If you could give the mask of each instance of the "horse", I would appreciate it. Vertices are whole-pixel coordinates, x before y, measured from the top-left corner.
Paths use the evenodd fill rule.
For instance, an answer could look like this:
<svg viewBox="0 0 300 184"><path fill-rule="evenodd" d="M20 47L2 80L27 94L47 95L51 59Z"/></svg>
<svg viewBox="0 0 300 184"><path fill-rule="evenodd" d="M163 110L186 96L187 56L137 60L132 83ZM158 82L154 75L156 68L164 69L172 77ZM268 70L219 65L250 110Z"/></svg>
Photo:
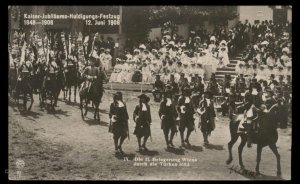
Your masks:
<svg viewBox="0 0 300 184"><path fill-rule="evenodd" d="M23 94L23 107L24 111L30 111L32 107L34 101L33 96L33 92L31 84L32 77L30 73L31 72L23 72L22 74L22 66L19 70L21 76L17 79L16 86L16 96L15 100L17 101L17 105L19 106L19 95L22 94ZM31 102L29 107L27 109L27 95L31 96L30 97Z"/></svg>
<svg viewBox="0 0 300 184"><path fill-rule="evenodd" d="M80 101L80 106L82 119L84 119L85 116L87 116L87 110L89 102L92 101L92 103L94 107L94 119L100 121L99 107L103 94L103 80L105 75L104 75L102 71L97 70L97 78L92 80L89 87L83 88L79 91ZM85 113L83 113L83 101L85 101Z"/></svg>
<svg viewBox="0 0 300 184"><path fill-rule="evenodd" d="M76 104L76 97L77 87L81 86L80 85L80 73L77 67L74 64L70 66L68 64L67 67L65 71L66 83L66 87L64 91L64 98L65 102L68 96L68 91L69 93L69 97L68 101L71 102L71 88L74 87L74 101Z"/></svg>
<svg viewBox="0 0 300 184"><path fill-rule="evenodd" d="M40 107L43 107L44 105L45 96L43 92L43 80L46 74L45 65L45 63L36 63L32 66L34 66L34 75L32 77L31 84L33 88L34 91L39 94Z"/></svg>
<svg viewBox="0 0 300 184"><path fill-rule="evenodd" d="M50 105L52 110L55 111L55 107L57 106L58 97L60 93L60 91L64 88L65 84L65 79L63 71L59 69L56 73L47 73L45 77L44 78L43 88L42 92L44 93L45 99L47 102L47 97L50 97Z"/></svg>
<svg viewBox="0 0 300 184"><path fill-rule="evenodd" d="M11 66L9 69L9 92L11 97L15 96L14 95L14 92L16 87L17 81L17 68L15 62L12 68Z"/></svg>
<svg viewBox="0 0 300 184"><path fill-rule="evenodd" d="M277 176L279 177L281 176L280 155L278 152L276 144L278 137L276 118L274 119L276 113L273 111L273 107L276 107L277 103L271 107L269 113L262 116L258 116L259 124L258 132L252 134L253 143L257 145L257 156L256 163L257 161L256 168L256 174L259 175L260 173L259 166L261 159L261 155L263 147L269 146L269 147L275 155L277 160ZM233 115L230 121L229 129L230 128L231 139L228 144L229 157L225 164L229 164L233 161L232 152L232 148L236 141L241 137L241 142L238 148L239 162L241 169L245 169L242 158L243 149L247 141L247 135L242 132L238 132L238 128L242 118L243 114Z"/></svg>

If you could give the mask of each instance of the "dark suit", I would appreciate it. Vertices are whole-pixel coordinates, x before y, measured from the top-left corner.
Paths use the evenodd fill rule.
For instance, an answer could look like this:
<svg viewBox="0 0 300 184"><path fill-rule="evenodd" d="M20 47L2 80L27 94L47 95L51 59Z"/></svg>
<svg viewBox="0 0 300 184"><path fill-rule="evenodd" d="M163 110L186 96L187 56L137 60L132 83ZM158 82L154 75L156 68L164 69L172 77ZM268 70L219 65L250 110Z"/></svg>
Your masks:
<svg viewBox="0 0 300 184"><path fill-rule="evenodd" d="M125 106L123 107L118 107L118 103L117 102L115 103L116 102L110 104L109 118L111 119L113 115L116 116L116 122L111 122L109 128L109 132L110 132L117 136L124 135L122 136L127 136L128 134L128 120L129 118L126 106L127 105L123 102Z"/></svg>
<svg viewBox="0 0 300 184"><path fill-rule="evenodd" d="M201 116L201 131L203 132L207 132L208 134L215 129L215 123L214 119L216 116L216 114L214 108L214 104L212 99L210 100L210 104L208 104L206 99L204 99L203 104L204 102L203 106L206 110L204 114L202 115Z"/></svg>
<svg viewBox="0 0 300 184"><path fill-rule="evenodd" d="M180 96L178 100L177 107L176 106L178 113L179 111L180 122L179 126L179 130L184 130L186 128L191 131L194 130L194 119L193 114L194 116L194 110L191 98L189 103L185 103L185 96ZM181 106L184 106L185 108L185 112L184 114L181 110Z"/></svg>
<svg viewBox="0 0 300 184"><path fill-rule="evenodd" d="M164 117L161 121L161 129L165 130L166 129L171 129L169 130L173 131L177 132L176 125L176 119L178 115L176 109L174 101L172 99L172 104L169 106L166 105L167 101L167 99L165 99L165 100L161 102L159 112L159 117L161 118L163 114L164 116Z"/></svg>
<svg viewBox="0 0 300 184"><path fill-rule="evenodd" d="M136 127L135 128L134 133L137 137L141 137L146 136L144 137L151 136L150 125L152 120L151 119L151 115L150 108L149 104L145 104L147 109L146 111L142 111L142 105L138 104L140 105L137 105L133 113L133 119L134 119L136 123ZM138 115L138 119L137 117Z"/></svg>

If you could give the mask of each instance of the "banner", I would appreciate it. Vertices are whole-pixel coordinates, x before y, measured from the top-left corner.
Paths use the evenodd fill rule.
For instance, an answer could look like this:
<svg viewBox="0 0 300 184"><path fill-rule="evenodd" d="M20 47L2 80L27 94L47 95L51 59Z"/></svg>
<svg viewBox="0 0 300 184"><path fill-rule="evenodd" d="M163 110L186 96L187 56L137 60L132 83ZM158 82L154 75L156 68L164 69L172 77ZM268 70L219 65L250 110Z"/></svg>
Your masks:
<svg viewBox="0 0 300 184"><path fill-rule="evenodd" d="M119 6L33 6L29 7L21 6L22 11L21 18L21 23L25 29L31 29L36 27L42 27L45 29L59 29L77 31L95 32L106 33L118 33L121 20L121 17L119 13Z"/></svg>

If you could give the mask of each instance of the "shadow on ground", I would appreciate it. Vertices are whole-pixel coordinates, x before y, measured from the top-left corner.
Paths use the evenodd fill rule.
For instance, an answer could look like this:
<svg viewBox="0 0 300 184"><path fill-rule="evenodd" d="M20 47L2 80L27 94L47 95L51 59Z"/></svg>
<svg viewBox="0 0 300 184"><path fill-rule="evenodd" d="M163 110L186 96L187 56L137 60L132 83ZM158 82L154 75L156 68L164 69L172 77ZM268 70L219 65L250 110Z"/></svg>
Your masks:
<svg viewBox="0 0 300 184"><path fill-rule="evenodd" d="M216 150L224 150L224 149L223 145L218 145L208 144L203 146L207 149Z"/></svg>
<svg viewBox="0 0 300 184"><path fill-rule="evenodd" d="M146 151L142 150L144 151L138 151L141 155L154 156L159 155L159 152L154 150L150 150Z"/></svg>
<svg viewBox="0 0 300 184"><path fill-rule="evenodd" d="M185 155L184 150L185 149L180 148L176 148L173 147L169 148L164 149L168 152L178 155Z"/></svg>
<svg viewBox="0 0 300 184"><path fill-rule="evenodd" d="M197 152L202 152L203 151L203 147L202 146L198 146L192 145L190 146L188 146L184 147L188 150L189 150Z"/></svg>

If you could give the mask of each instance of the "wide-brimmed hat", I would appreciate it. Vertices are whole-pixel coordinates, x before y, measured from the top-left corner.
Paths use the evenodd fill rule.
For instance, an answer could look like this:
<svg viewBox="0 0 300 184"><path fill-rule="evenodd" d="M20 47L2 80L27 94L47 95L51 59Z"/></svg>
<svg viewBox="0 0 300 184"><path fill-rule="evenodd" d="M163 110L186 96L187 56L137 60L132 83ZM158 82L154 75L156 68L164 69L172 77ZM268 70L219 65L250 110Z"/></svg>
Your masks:
<svg viewBox="0 0 300 184"><path fill-rule="evenodd" d="M137 97L141 99L144 98L145 99L147 103L151 100L150 99L146 94L142 94Z"/></svg>
<svg viewBox="0 0 300 184"><path fill-rule="evenodd" d="M114 92L113 97L122 97L122 93L119 91L115 93Z"/></svg>

